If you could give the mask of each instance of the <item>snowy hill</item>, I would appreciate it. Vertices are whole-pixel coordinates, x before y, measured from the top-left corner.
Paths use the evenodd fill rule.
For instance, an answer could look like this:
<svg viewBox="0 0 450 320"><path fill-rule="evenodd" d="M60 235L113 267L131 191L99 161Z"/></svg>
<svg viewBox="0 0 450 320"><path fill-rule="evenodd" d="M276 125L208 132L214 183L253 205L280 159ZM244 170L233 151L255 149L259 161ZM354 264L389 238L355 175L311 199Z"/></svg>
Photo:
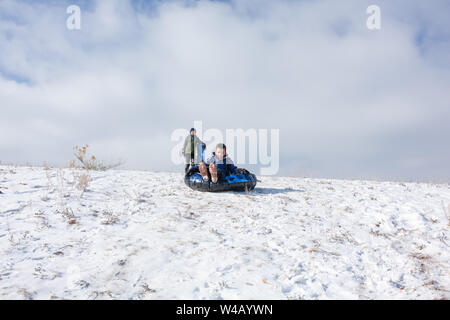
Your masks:
<svg viewBox="0 0 450 320"><path fill-rule="evenodd" d="M448 184L404 183L365 181L262 177L255 190L249 193L203 193L192 191L184 185L182 174L115 170L85 174L83 170L28 167L0 166L0 299L333 299L433 299L450 298L450 252L449 248L450 188Z"/></svg>

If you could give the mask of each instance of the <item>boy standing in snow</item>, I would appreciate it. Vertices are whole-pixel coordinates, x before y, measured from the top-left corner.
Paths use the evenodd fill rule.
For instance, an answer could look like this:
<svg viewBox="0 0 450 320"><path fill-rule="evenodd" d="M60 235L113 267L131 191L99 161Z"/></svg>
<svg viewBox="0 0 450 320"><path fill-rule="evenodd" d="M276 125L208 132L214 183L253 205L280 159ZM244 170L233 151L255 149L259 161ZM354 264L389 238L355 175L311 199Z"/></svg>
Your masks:
<svg viewBox="0 0 450 320"><path fill-rule="evenodd" d="M196 135L196 131L195 128L191 128L190 133L190 135L186 137L183 148L182 153L185 158L185 172L186 174L189 170L191 163L194 164L198 163L203 160L201 158L200 160L199 148L199 144L204 149L206 148L206 144L199 139Z"/></svg>
<svg viewBox="0 0 450 320"><path fill-rule="evenodd" d="M224 143L219 143L216 147L216 151L214 152L212 157L207 160L206 165L203 161L199 165L199 171L202 176L204 181L209 181L207 166L209 166L209 170L211 177L212 182L215 183L218 181L218 178L222 178L229 174L233 173L237 168L234 164L232 160L227 156L226 151L226 147Z"/></svg>

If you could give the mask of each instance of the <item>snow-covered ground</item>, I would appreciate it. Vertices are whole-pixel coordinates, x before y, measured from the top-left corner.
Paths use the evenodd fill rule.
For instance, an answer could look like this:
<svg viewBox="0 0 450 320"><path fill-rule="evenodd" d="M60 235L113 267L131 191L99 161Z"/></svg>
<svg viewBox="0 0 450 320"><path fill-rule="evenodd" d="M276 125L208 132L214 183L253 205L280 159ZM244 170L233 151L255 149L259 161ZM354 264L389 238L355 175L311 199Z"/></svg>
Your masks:
<svg viewBox="0 0 450 320"><path fill-rule="evenodd" d="M89 173L91 179L85 192L79 182L85 171L76 169L0 166L0 299L321 299L450 299L450 234L450 184L408 183L297 178L261 177L256 189L249 193L202 193L191 190L183 184L183 174L117 170Z"/></svg>

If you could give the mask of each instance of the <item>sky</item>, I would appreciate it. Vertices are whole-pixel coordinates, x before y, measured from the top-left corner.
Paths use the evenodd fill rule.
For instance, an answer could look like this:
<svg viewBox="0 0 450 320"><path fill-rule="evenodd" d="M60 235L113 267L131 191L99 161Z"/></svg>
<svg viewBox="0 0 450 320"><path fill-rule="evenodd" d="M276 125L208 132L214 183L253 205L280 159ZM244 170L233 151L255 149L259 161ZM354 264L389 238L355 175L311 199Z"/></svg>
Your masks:
<svg viewBox="0 0 450 320"><path fill-rule="evenodd" d="M171 154L178 142L170 140L175 130L192 128L194 121L202 121L203 130L215 129L225 133L227 129L279 129L279 176L418 181L450 181L450 3L445 0L421 1L308 0L154 1L133 0L61 1L0 0L0 159L3 163L67 165L73 157L73 146L87 144L97 158L112 162L118 159L124 161L123 169L183 172L183 165L172 162ZM66 25L68 5L79 5L81 12L81 30L69 30ZM381 11L381 30L367 29L367 6L377 4ZM241 165L259 173L263 163ZM210 142L207 152L214 151Z"/></svg>

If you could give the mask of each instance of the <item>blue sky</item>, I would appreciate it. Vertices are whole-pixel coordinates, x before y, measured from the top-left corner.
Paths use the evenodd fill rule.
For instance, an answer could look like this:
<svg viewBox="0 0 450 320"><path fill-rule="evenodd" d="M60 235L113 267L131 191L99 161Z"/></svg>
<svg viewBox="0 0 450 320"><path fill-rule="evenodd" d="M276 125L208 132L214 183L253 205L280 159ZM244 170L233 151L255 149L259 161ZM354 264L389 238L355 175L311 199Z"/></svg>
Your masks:
<svg viewBox="0 0 450 320"><path fill-rule="evenodd" d="M100 159L125 159L125 168L174 171L182 169L170 162L170 152L174 145L169 138L176 128L190 128L195 120L202 120L205 128L231 129L280 128L280 175L344 178L365 178L450 181L449 121L450 117L450 25L448 1L287 1L249 0L235 1L118 1L30 1L2 0L0 4L0 107L3 115L0 119L0 162L65 164L73 158L72 146L88 143ZM82 28L78 31L67 30L65 9L70 4L78 4L82 11ZM378 32L366 29L366 7L376 3L381 8L382 28Z"/></svg>

